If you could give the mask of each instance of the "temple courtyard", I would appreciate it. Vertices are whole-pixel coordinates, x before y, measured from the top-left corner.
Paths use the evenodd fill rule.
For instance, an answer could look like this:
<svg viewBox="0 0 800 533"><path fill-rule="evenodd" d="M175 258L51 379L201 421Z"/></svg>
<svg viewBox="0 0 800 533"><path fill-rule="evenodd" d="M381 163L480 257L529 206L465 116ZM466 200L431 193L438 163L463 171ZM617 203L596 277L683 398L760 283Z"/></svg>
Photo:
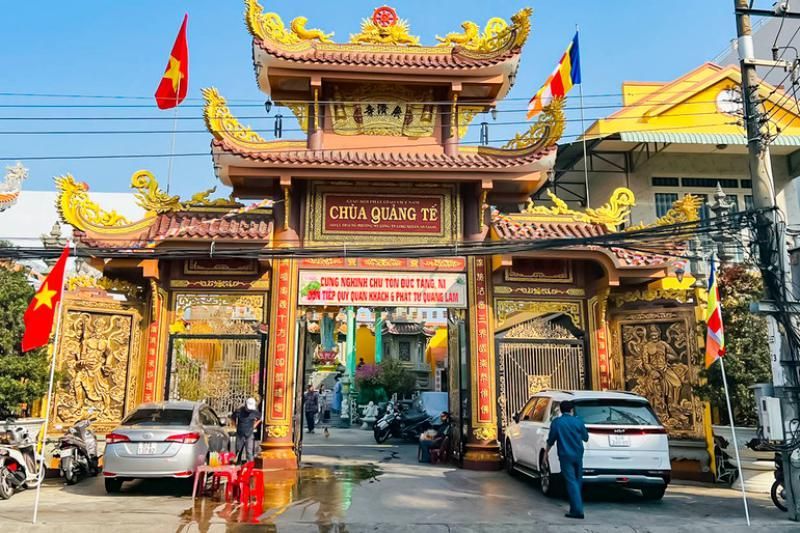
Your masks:
<svg viewBox="0 0 800 533"><path fill-rule="evenodd" d="M132 482L125 485L120 495L106 495L101 477L85 480L69 488L56 478L47 481L42 491L39 523L33 527L30 521L36 492L27 490L0 504L0 530L7 533L38 530L59 532L134 531L214 532L219 531L331 532L412 532L623 531L695 531L725 528L726 533L746 530L739 491L683 482L673 483L662 502L645 502L637 492L622 489L586 490L586 520L579 523L563 517L567 503L542 496L535 482L511 477L506 472L478 472L437 465L419 464L416 459L416 446L389 441L386 445L375 445L370 432L332 428L327 438L321 430L313 435L304 434L303 468L297 473L278 472L267 475L264 508L258 516L242 517L236 507L205 497L192 504L191 491L184 483L165 481ZM796 526L773 507L767 495L751 495L750 509L754 530L796 531Z"/></svg>

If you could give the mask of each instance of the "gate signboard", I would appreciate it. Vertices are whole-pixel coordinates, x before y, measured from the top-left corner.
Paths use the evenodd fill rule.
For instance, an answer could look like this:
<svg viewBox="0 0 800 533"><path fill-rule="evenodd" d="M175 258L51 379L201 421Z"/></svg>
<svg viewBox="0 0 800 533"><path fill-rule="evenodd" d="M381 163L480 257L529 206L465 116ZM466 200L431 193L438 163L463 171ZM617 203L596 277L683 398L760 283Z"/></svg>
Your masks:
<svg viewBox="0 0 800 533"><path fill-rule="evenodd" d="M299 301L300 306L328 305L333 306L374 306L383 307L395 305L421 307L467 308L467 291L465 275L460 273L412 272L321 271L317 270L305 270L300 272L299 285L300 290Z"/></svg>

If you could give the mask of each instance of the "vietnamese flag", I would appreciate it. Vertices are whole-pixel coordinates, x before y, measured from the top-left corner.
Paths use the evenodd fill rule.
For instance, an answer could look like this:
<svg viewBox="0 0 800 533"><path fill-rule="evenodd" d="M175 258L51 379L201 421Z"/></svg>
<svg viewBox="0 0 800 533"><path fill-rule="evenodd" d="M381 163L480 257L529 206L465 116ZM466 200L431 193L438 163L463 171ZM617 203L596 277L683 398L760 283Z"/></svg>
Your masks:
<svg viewBox="0 0 800 533"><path fill-rule="evenodd" d="M155 93L155 98L157 105L160 109L168 109L176 107L185 99L188 89L188 47L186 33L188 14L186 14L174 44L163 76Z"/></svg>
<svg viewBox="0 0 800 533"><path fill-rule="evenodd" d="M26 352L46 345L49 341L55 315L62 294L66 262L70 251L69 244L67 244L57 262L32 299L24 315L24 322L25 328L22 341L22 351Z"/></svg>

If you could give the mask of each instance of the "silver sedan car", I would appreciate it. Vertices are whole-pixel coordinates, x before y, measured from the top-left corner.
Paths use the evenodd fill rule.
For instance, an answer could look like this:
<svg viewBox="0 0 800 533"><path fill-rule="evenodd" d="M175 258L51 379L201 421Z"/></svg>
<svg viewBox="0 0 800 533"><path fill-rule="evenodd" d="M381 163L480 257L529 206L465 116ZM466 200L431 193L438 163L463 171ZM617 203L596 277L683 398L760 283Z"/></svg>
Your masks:
<svg viewBox="0 0 800 533"><path fill-rule="evenodd" d="M229 438L224 424L207 404L187 401L168 401L168 402L142 404L121 422L120 426L107 435L104 462L105 489L108 493L120 491L123 481L140 478L190 478L198 466L205 463L210 451L228 451Z"/></svg>

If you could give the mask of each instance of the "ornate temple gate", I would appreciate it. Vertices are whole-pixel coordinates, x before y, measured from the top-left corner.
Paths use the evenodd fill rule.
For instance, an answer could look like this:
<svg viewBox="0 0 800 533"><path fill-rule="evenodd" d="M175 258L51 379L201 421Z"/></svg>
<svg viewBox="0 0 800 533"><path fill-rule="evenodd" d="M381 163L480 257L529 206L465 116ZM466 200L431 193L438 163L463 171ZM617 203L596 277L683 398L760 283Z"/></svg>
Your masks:
<svg viewBox="0 0 800 533"><path fill-rule="evenodd" d="M263 402L265 391L266 337L264 325L267 292L258 291L213 291L179 290L172 293L175 322L171 325L167 353L164 397L169 400L205 401L220 416L227 415L243 404L249 396ZM181 285L187 284L179 279Z"/></svg>
<svg viewBox="0 0 800 533"><path fill-rule="evenodd" d="M264 374L265 356L265 336L259 334L245 335L196 335L176 334L170 336L169 343L168 370L165 397L170 400L203 400L220 416L226 416L243 404L248 397L264 398L264 384L260 376Z"/></svg>
<svg viewBox="0 0 800 533"><path fill-rule="evenodd" d="M553 322L544 319L534 318L497 334L495 338L497 356L500 421L504 429L514 414L520 410L532 395L540 390L548 388L571 389L583 389L586 385L586 360L583 340L573 335L568 329Z"/></svg>

